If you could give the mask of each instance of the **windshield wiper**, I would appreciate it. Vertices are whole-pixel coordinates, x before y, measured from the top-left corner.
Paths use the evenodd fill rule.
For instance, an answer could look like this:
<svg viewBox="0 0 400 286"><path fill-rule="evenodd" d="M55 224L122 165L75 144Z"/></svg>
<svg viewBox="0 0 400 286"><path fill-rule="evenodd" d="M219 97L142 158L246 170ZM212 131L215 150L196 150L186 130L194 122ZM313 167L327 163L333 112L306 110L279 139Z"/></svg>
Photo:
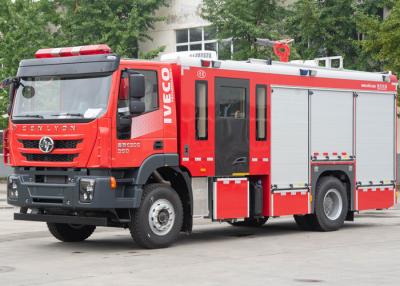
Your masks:
<svg viewBox="0 0 400 286"><path fill-rule="evenodd" d="M52 114L49 116L68 116L79 117L83 117L85 116L81 113L62 113L58 114Z"/></svg>
<svg viewBox="0 0 400 286"><path fill-rule="evenodd" d="M41 115L35 114L28 114L26 115L14 115L11 117L16 118L14 117L23 118L45 118Z"/></svg>

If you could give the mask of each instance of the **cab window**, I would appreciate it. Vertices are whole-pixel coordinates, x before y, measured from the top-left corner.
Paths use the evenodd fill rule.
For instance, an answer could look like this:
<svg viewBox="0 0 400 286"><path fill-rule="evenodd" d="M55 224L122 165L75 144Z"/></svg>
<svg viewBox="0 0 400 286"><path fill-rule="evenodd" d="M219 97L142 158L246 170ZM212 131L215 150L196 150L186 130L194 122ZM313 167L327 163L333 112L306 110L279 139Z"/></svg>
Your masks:
<svg viewBox="0 0 400 286"><path fill-rule="evenodd" d="M129 70L129 72L134 72L139 73L144 75L145 79L145 96L140 100L145 103L145 112L150 112L158 109L159 107L158 83L157 78L157 72L150 70ZM123 72L121 79L119 94L119 108L128 106L129 94L128 96L129 89L128 72ZM124 112L129 111L124 108L119 110L119 112Z"/></svg>

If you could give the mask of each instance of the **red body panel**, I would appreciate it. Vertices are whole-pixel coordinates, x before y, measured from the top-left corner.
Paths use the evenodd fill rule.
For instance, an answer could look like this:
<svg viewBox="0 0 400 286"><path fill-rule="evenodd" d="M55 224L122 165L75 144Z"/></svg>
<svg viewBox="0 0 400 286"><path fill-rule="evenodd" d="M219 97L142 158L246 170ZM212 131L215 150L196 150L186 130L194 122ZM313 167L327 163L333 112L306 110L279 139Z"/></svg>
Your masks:
<svg viewBox="0 0 400 286"><path fill-rule="evenodd" d="M237 179L218 179L214 184L214 214L213 219L220 220L234 218L245 218L249 217L249 183L247 179L239 178Z"/></svg>
<svg viewBox="0 0 400 286"><path fill-rule="evenodd" d="M280 216L298 214L307 214L310 212L309 201L309 192L305 191L299 192L283 191L281 192L276 192L272 194L272 201L273 205L272 207L270 216Z"/></svg>
<svg viewBox="0 0 400 286"><path fill-rule="evenodd" d="M356 198L356 202L357 210L378 209L384 209L392 207L395 203L395 196L394 194L395 190L391 187L366 187L364 188L359 188L355 191L357 192Z"/></svg>

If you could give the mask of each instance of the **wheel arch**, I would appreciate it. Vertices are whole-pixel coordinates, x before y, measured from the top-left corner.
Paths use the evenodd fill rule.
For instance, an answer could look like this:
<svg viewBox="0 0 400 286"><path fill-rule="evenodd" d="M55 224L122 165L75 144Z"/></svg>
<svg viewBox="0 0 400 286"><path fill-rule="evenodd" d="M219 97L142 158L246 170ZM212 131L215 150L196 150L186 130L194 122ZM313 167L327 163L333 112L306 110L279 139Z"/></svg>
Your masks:
<svg viewBox="0 0 400 286"><path fill-rule="evenodd" d="M332 177L336 178L342 182L345 187L347 195L349 210L350 212L354 210L354 191L355 187L354 174L354 165L319 165L317 166L313 166L312 171L312 197L315 198L316 193L318 184L323 178L328 177ZM315 206L315 200L313 200L312 208L312 212L314 212Z"/></svg>
<svg viewBox="0 0 400 286"><path fill-rule="evenodd" d="M162 177L162 179L169 183L172 188L177 192L181 200L183 208L184 214L183 224L182 227L182 231L188 232L192 232L193 220L193 196L191 184L191 178L190 173L186 170L182 168L176 167L161 167L156 170ZM153 180L154 178L152 177L148 180Z"/></svg>

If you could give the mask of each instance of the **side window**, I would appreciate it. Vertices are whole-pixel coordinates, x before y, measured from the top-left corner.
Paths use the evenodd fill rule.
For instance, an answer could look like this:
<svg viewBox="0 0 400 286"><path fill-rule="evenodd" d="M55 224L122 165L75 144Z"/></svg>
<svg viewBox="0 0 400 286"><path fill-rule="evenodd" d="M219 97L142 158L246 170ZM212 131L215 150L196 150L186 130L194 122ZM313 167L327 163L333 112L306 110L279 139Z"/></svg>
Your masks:
<svg viewBox="0 0 400 286"><path fill-rule="evenodd" d="M145 79L145 97L141 98L141 101L145 103L145 112L150 112L159 109L158 90L157 72L148 70L130 70L130 72L136 72L144 75ZM129 112L128 108L129 92L129 86L128 73L124 71L122 74L119 91L119 96L118 109L119 113Z"/></svg>
<svg viewBox="0 0 400 286"><path fill-rule="evenodd" d="M219 117L231 118L238 119L246 119L246 89L241 87L236 87L224 86L221 87L223 92L221 92L218 112Z"/></svg>
<svg viewBox="0 0 400 286"><path fill-rule="evenodd" d="M195 86L195 116L196 138L198 140L207 140L208 136L208 119L207 121L208 115L208 82L204 81L196 81Z"/></svg>
<svg viewBox="0 0 400 286"><path fill-rule="evenodd" d="M262 141L266 140L267 136L267 128L266 124L267 112L267 96L266 98L267 92L267 87L264 85L257 85L256 88L256 140L261 141Z"/></svg>

